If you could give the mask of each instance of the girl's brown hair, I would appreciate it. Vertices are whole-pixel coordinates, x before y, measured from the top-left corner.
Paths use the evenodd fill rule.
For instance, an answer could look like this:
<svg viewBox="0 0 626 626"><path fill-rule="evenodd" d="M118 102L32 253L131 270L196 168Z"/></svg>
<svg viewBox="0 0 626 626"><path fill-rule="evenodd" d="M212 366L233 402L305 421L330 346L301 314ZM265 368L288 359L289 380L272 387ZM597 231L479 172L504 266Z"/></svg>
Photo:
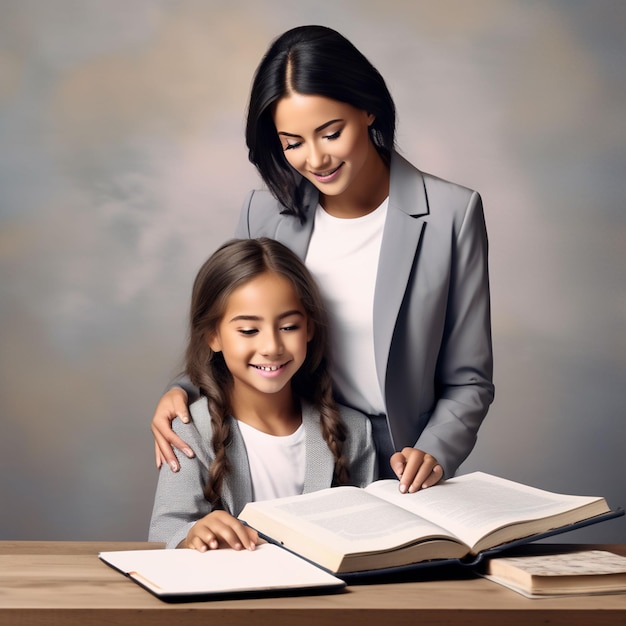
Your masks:
<svg viewBox="0 0 626 626"><path fill-rule="evenodd" d="M226 308L228 298L233 291L258 276L270 272L290 280L314 329L313 338L309 343L304 363L291 380L292 391L301 399L309 402L319 411L323 436L335 458L334 485L348 482L348 468L342 452L346 431L333 396L329 369L327 320L319 292L314 280L300 259L281 243L267 238L255 239L232 240L219 248L201 267L193 285L189 324L189 338L186 354L186 371L191 381L207 399L212 425L211 445L216 456L209 470L209 479L205 489L205 496L214 507L219 507L224 476L231 470L226 451L231 440L231 434L227 417L231 414L230 397L232 390L232 376L227 368L222 355L211 350L207 340L216 330Z"/></svg>

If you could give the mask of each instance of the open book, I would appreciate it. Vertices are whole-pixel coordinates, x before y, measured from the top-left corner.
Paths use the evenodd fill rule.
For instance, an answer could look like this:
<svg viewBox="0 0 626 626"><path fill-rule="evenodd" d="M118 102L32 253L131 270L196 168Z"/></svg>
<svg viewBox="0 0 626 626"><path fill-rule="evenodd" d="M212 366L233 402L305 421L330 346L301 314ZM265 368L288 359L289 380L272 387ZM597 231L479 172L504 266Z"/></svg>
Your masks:
<svg viewBox="0 0 626 626"><path fill-rule="evenodd" d="M338 487L286 498L248 503L238 517L269 540L333 573L340 574L393 568L435 560L463 560L473 565L479 561L484 551L525 538L534 539L556 529L564 532L583 520L599 520L620 515L623 511L611 512L604 498L556 494L478 472L447 480L433 487L411 494L400 494L397 480L380 480L363 489L354 487Z"/></svg>

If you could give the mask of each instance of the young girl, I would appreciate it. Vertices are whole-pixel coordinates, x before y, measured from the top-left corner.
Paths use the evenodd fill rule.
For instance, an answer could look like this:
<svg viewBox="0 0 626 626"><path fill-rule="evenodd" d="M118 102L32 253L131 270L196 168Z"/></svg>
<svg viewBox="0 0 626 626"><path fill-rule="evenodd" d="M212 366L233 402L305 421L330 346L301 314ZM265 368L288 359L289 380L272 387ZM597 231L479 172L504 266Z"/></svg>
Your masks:
<svg viewBox="0 0 626 626"><path fill-rule="evenodd" d="M177 422L175 430L195 447L195 459L183 459L178 474L161 469L150 527L149 540L166 542L167 547L187 547L203 551L225 545L238 549L253 549L258 535L235 518L248 501L299 494L343 483L365 485L375 477L375 455L368 421L351 409L337 407L333 399L327 352L327 324L319 293L311 276L296 255L275 240L253 239L228 242L210 257L197 274L192 293L189 340L186 355L186 374L202 395L189 409L194 420L187 425Z"/></svg>
<svg viewBox="0 0 626 626"><path fill-rule="evenodd" d="M251 91L246 132L249 155L270 191L253 191L245 201L237 233L241 237L269 236L286 244L303 259L320 286L329 316L336 359L333 365L333 380L338 400L367 414L372 425L382 475L398 475L400 492L414 491L452 476L474 446L477 432L494 397L486 232L479 193L420 171L395 152L395 106L382 77L363 55L339 33L321 26L302 26L286 32L272 43L256 72ZM157 446L157 463L164 457L175 470L178 465L170 444L192 455L191 449L171 431L170 421L178 416L188 420L186 402L194 387L178 381L183 388L173 388L160 401L152 423Z"/></svg>

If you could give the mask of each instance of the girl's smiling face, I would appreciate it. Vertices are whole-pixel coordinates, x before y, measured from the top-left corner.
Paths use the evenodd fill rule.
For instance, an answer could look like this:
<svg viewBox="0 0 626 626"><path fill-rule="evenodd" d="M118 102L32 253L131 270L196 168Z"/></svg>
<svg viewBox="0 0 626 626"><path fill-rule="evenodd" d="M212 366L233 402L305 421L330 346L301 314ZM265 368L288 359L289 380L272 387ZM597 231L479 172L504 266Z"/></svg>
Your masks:
<svg viewBox="0 0 626 626"><path fill-rule="evenodd" d="M343 102L321 96L293 93L277 101L274 111L274 122L288 163L304 177L314 184L323 196L339 196L356 187L367 189L373 160L379 165L380 159L369 137L369 127L374 121L374 115Z"/></svg>
<svg viewBox="0 0 626 626"><path fill-rule="evenodd" d="M267 272L252 279L234 290L228 298L224 313L213 336L207 338L212 351L221 352L234 381L233 395L246 394L274 394L282 391L291 392L289 382L304 362L307 352L307 344L313 336L312 326L291 282L283 276Z"/></svg>

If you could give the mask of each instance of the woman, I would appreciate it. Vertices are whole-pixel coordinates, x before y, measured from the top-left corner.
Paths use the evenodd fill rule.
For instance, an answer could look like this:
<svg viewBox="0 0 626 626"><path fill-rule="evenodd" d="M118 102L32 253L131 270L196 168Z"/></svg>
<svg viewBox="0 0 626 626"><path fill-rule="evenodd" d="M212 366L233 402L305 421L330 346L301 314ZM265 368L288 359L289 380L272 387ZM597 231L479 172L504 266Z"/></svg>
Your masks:
<svg viewBox="0 0 626 626"><path fill-rule="evenodd" d="M412 492L452 476L473 448L479 428L493 398L487 242L481 199L478 193L419 171L395 151L395 106L382 77L366 58L339 33L321 26L303 26L288 31L274 41L257 69L251 91L246 132L249 155L270 191L253 191L245 201L237 231L237 237L269 237L281 241L302 257L319 284L329 313L334 350L333 379L338 400L370 416L382 476L398 476L401 492ZM190 448L170 431L172 418L188 419L186 404L194 389L171 389L160 401L151 426L157 443L157 465L163 457L174 469L178 466L170 444L190 454Z"/></svg>

